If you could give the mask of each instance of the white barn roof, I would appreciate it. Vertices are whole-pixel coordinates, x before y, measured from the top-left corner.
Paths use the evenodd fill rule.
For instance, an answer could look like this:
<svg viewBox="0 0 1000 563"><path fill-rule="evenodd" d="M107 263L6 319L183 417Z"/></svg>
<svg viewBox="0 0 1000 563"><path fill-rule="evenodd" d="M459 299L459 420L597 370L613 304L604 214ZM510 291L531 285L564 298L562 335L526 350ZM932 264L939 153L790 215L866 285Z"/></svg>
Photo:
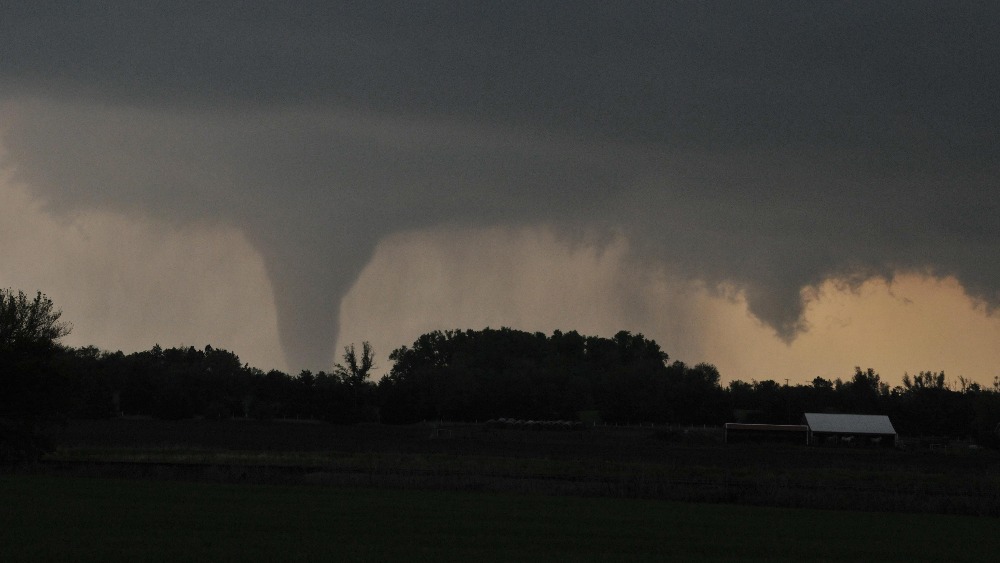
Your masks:
<svg viewBox="0 0 1000 563"><path fill-rule="evenodd" d="M804 419L812 432L824 432L846 434L875 434L884 435L891 434L895 436L896 432L887 416L881 415L835 414L813 413L804 413Z"/></svg>

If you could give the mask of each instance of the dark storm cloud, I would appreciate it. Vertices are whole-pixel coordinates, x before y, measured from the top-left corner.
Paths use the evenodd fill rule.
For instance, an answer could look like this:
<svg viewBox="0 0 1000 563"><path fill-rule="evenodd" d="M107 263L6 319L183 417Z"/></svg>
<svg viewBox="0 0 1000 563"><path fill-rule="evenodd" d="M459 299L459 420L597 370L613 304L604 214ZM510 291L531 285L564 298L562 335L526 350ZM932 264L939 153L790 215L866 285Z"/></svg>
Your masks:
<svg viewBox="0 0 1000 563"><path fill-rule="evenodd" d="M530 2L485 6L468 2L404 3L365 2L347 6L334 2L267 3L169 2L150 7L125 2L96 9L79 2L23 3L23 7L6 8L1 24L6 55L0 65L6 83L33 91L43 87L48 95L89 95L133 101L172 104L233 103L334 103L383 110L517 120L668 142L765 142L784 144L790 140L845 143L905 125L896 120L922 118L940 134L969 133L972 125L955 121L998 116L991 95L997 85L996 8L990 3L924 3L640 2L621 5L604 2Z"/></svg>
<svg viewBox="0 0 1000 563"><path fill-rule="evenodd" d="M461 225L549 223L623 230L641 255L659 259L683 275L744 290L751 310L786 339L802 328L803 290L831 278L852 282L907 271L956 276L974 298L1000 305L998 158L1000 35L994 3L573 2L479 3L163 3L150 7L25 2L3 10L0 27L0 92L12 101L3 130L11 168L55 206L132 208L180 220L215 219L241 226L266 259L279 306L284 346L297 363L323 366L336 332L336 306L385 234L443 223Z"/></svg>

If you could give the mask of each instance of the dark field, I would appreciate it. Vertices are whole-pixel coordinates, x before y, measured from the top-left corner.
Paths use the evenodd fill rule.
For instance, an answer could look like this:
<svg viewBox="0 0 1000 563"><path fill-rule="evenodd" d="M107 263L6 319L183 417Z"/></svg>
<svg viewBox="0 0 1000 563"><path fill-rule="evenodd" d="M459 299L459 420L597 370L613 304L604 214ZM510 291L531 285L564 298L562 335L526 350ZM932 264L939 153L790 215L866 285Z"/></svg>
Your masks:
<svg viewBox="0 0 1000 563"><path fill-rule="evenodd" d="M713 429L622 428L600 427L577 431L493 429L481 425L341 426L313 423L241 421L166 421L121 419L102 421L74 421L62 433L59 450L44 463L27 471L55 474L178 479L229 483L282 484L325 484L385 488L507 492L595 497L599 496L812 508L1000 516L1000 454L991 450L917 451L718 443L719 433Z"/></svg>
<svg viewBox="0 0 1000 563"><path fill-rule="evenodd" d="M995 561L1000 545L994 519L920 514L889 514L684 503L616 498L588 498L497 493L360 488L217 484L168 481L88 479L73 477L0 475L0 561L47 561L520 561Z"/></svg>

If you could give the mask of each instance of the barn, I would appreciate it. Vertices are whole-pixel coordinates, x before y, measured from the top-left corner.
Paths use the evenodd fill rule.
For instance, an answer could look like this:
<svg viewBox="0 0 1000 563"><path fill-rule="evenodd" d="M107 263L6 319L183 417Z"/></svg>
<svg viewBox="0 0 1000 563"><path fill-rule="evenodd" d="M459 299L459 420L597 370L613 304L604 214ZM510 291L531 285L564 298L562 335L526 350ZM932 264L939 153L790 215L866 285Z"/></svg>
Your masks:
<svg viewBox="0 0 1000 563"><path fill-rule="evenodd" d="M822 445L864 446L873 447L892 447L896 445L897 434L888 416L879 415L804 413L803 422L808 428L809 444Z"/></svg>

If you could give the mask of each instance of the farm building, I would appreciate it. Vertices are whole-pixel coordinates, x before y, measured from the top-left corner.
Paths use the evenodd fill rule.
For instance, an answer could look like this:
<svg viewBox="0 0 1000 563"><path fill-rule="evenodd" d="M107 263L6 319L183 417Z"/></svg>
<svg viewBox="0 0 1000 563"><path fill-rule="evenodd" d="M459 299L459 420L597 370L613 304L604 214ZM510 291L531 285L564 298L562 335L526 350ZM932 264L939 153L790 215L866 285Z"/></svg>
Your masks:
<svg viewBox="0 0 1000 563"><path fill-rule="evenodd" d="M827 444L890 447L894 447L896 442L897 434L888 417L882 415L835 414L815 413L805 413L802 420L808 428L809 444Z"/></svg>
<svg viewBox="0 0 1000 563"><path fill-rule="evenodd" d="M808 427L804 425L752 424L743 423L725 423L725 443L787 443L808 444Z"/></svg>

